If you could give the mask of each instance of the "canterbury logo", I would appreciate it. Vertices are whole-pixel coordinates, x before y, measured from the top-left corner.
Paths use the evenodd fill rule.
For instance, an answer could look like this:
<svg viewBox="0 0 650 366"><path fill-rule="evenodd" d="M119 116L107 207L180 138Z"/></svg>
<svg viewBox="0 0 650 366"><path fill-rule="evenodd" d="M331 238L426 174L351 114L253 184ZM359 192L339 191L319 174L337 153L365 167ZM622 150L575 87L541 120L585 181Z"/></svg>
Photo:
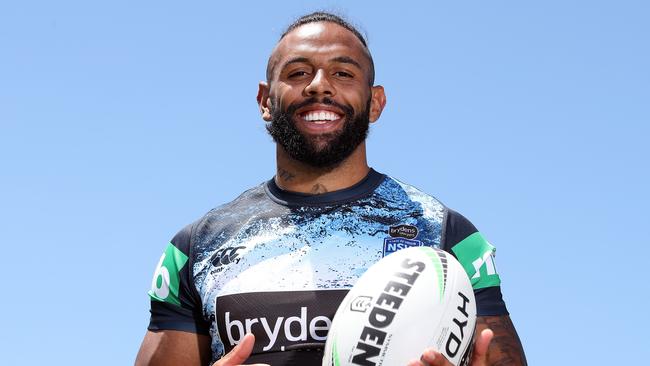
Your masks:
<svg viewBox="0 0 650 366"><path fill-rule="evenodd" d="M220 249L216 252L214 254L211 259L212 266L218 267L229 264L236 260L238 256L237 251L246 247L242 246L238 246L236 247L229 247Z"/></svg>

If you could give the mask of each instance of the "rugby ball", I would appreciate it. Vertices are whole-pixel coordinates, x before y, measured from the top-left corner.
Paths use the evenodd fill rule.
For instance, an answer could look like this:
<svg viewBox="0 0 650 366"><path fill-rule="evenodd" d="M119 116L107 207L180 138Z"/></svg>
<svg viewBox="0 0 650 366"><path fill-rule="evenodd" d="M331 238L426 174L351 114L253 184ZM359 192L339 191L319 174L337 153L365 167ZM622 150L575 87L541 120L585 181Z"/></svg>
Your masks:
<svg viewBox="0 0 650 366"><path fill-rule="evenodd" d="M357 365L370 366L378 365L391 366L405 366L410 360L419 359L426 347L433 347L440 352L455 366L468 365L471 357L476 320L476 304L470 280L460 263L447 252L429 247L415 247L400 250L385 257L373 265L364 273L342 301L333 319L327 338L322 365L327 366Z"/></svg>

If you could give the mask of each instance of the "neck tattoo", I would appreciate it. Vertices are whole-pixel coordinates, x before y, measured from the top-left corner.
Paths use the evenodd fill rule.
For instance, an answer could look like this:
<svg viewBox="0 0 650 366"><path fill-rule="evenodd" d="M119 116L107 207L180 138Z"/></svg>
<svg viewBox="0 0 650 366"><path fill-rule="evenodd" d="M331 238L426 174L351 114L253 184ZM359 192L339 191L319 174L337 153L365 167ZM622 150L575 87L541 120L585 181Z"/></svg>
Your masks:
<svg viewBox="0 0 650 366"><path fill-rule="evenodd" d="M295 174L291 173L288 171L280 167L278 167L277 170L278 175L280 179L288 182L294 179L295 178Z"/></svg>
<svg viewBox="0 0 650 366"><path fill-rule="evenodd" d="M315 194L323 194L328 192L327 188L323 185L319 183L317 183L317 184L313 186L310 192L310 193Z"/></svg>

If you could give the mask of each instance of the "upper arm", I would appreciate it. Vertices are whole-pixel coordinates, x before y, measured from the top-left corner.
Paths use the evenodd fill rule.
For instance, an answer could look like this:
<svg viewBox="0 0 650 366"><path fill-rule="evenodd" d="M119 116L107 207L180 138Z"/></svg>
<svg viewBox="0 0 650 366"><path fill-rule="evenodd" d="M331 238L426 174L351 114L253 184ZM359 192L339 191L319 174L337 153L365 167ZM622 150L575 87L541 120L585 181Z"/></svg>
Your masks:
<svg viewBox="0 0 650 366"><path fill-rule="evenodd" d="M476 299L477 315L482 316L509 315L502 297L500 286L501 281L494 262L495 249L476 228L470 221L460 214L448 208L443 239L441 245L443 249L453 254L458 260L469 277Z"/></svg>
<svg viewBox="0 0 650 366"><path fill-rule="evenodd" d="M209 335L209 324L203 316L201 300L197 293L192 282L190 246L191 236L191 225L179 232L166 247L155 271L151 289L149 295L151 299L150 308L151 316L149 326L136 359L136 365L141 366L192 365L208 365L211 359L211 339Z"/></svg>
<svg viewBox="0 0 650 366"><path fill-rule="evenodd" d="M477 308L477 317L476 334L480 334L483 329L489 328L493 331L494 336L488 350L488 365L492 366L503 365L527 365L522 345L507 310L500 288L501 280L494 263L494 255L495 249L480 233L469 220L453 210L448 210L443 248L452 253L459 261L470 278L475 295Z"/></svg>
<svg viewBox="0 0 650 366"><path fill-rule="evenodd" d="M492 366L505 365L525 366L527 364L523 348L513 323L508 315L501 315L497 316L477 316L476 334L480 334L481 331L487 328L493 330L494 336L488 348L488 365Z"/></svg>
<svg viewBox="0 0 650 366"><path fill-rule="evenodd" d="M187 332L168 330L154 332L152 331L147 331L137 356L135 363L136 366L173 366L180 365L195 366L208 365L211 359L210 336Z"/></svg>

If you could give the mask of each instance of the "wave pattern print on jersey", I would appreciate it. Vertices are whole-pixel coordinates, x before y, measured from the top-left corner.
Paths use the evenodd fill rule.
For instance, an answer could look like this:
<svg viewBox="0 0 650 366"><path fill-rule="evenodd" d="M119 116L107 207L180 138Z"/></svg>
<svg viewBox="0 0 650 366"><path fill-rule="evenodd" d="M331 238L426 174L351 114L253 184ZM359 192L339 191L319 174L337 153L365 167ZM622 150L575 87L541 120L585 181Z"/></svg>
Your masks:
<svg viewBox="0 0 650 366"><path fill-rule="evenodd" d="M195 227L192 246L193 280L201 298L205 318L211 320L211 330L213 354L216 359L232 348L247 330L255 333L257 338L254 353L282 351L292 346L322 342L338 304L347 291L368 268L385 254L386 239L390 228L397 225L417 228L414 239L395 238L404 243L440 247L444 206L433 198L391 178L382 176L381 183L362 197L344 202L316 205L291 206L279 204L268 196L264 184L249 190L232 202L209 212Z"/></svg>

